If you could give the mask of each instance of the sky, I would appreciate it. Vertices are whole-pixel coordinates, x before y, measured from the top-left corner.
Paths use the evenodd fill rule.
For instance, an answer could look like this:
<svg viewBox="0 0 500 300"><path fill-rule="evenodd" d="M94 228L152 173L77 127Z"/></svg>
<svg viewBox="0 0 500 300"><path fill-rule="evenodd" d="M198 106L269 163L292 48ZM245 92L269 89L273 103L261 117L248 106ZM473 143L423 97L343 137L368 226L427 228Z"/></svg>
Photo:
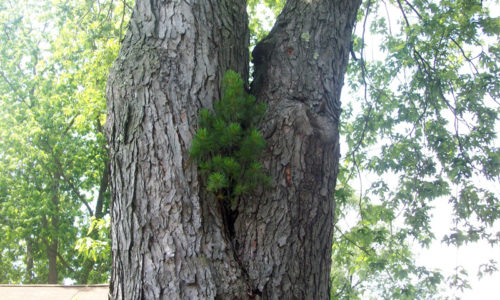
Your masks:
<svg viewBox="0 0 500 300"><path fill-rule="evenodd" d="M493 259L500 263L500 250L498 246L492 247L484 242L479 242L463 246L459 248L452 246L448 246L440 241L441 237L445 235L453 225L450 207L445 199L440 199L435 202L431 225L437 237L428 249L423 249L415 245L414 250L416 254L417 263L421 264L427 267L440 269L445 277L453 274L456 266L463 266L468 272L471 289L465 290L463 294L449 289L443 294L452 295L456 293L464 300L496 300L500 299L500 273L498 271L491 275L485 275L480 281L477 276L477 272L480 265L485 263ZM496 223L496 231L500 230L500 224Z"/></svg>

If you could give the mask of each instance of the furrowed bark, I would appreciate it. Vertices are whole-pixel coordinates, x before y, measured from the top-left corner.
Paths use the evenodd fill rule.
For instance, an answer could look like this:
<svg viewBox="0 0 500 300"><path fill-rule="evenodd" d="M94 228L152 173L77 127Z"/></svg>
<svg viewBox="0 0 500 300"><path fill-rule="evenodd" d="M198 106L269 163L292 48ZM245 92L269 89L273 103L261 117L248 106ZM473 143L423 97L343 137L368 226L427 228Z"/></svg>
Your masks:
<svg viewBox="0 0 500 300"><path fill-rule="evenodd" d="M340 111L340 93L347 64L353 24L361 0L289 0L271 33L254 50L255 71L252 92L269 106L262 128L268 143L263 161L272 179L271 185L240 201L236 218L203 190L198 177L196 165L189 158L188 153L200 108L210 108L220 95L220 79L227 69L237 70L246 80L248 71L248 31L244 0L230 1L200 0L182 1L138 0L121 51L110 75L107 92L108 114L106 129L110 146L112 238L113 268L110 290L112 299L328 299L334 202L333 198L339 157L338 122Z"/></svg>
<svg viewBox="0 0 500 300"><path fill-rule="evenodd" d="M246 78L248 71L248 33L245 0L193 0L179 1L137 0L133 15L118 58L110 74L107 91L108 117L106 128L110 149L110 161L112 196L112 274L110 290L111 299L242 299L247 297L250 284L243 275L223 228L221 212L215 200L200 191L196 164L190 160L188 153L200 108L211 108L213 101L219 99L221 78L225 69L233 69Z"/></svg>
<svg viewBox="0 0 500 300"><path fill-rule="evenodd" d="M268 102L268 111L262 127L268 145L263 161L273 180L271 187L263 189L258 196L241 201L236 222L236 238L239 255L247 272L264 299L328 299L334 204L333 196L338 169L339 148L338 120L340 112L340 95L347 64L354 21L361 1L343 0L306 1L302 0L288 0L270 35L257 45L253 53L255 69L252 91L259 100Z"/></svg>

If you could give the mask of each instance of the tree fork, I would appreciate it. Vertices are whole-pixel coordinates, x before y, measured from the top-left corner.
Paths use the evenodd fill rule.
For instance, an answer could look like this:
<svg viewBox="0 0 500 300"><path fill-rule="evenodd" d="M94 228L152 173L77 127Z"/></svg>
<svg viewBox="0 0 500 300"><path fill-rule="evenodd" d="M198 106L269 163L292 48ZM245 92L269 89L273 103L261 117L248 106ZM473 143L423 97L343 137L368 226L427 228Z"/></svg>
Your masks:
<svg viewBox="0 0 500 300"><path fill-rule="evenodd" d="M263 129L268 145L263 162L273 180L270 189L260 189L255 197L247 197L238 203L238 214L234 223L235 250L225 231L223 215L217 204L217 199L201 189L197 169L188 154L200 108L211 108L214 101L220 98L220 83L224 70L236 70L246 81L248 74L248 26L245 0L215 1L211 0L181 1L137 0L119 56L111 71L107 88L108 112L106 130L110 147L110 159L112 202L111 206L112 268L110 295L114 299L251 299L261 295L265 299L327 299L328 292L333 214L333 195L338 163L338 132L339 98L348 56L352 27L360 1L343 0L331 1L288 1L272 32L256 49L253 92L259 100L269 103Z"/></svg>

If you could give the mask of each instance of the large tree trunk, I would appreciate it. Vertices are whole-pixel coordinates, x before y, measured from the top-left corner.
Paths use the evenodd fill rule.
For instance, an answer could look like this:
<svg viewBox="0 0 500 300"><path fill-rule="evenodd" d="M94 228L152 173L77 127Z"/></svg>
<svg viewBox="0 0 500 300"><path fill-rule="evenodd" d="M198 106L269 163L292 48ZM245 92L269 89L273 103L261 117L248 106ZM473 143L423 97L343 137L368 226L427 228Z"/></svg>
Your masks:
<svg viewBox="0 0 500 300"><path fill-rule="evenodd" d="M196 165L189 158L188 152L196 126L199 108L212 107L212 103L219 98L221 77L225 70L234 69L246 79L248 75L248 32L245 0L192 0L180 1L138 0L118 58L111 72L107 90L108 110L107 132L110 145L112 202L112 241L113 267L110 290L112 299L249 299L261 296L266 299L328 299L328 283L333 212L333 197L338 159L338 134L339 96L347 61L352 26L360 1L344 0L305 1L289 0L272 33L255 50L255 82L252 89L259 99L270 104L263 129L269 144L264 163L273 179L271 187L259 191L257 195L240 201L235 224L228 224L218 201L204 191L199 180ZM234 226L234 232L224 226Z"/></svg>
<svg viewBox="0 0 500 300"><path fill-rule="evenodd" d="M250 287L235 258L234 253L224 234L222 218L214 200L200 191L196 164L190 161L188 151L197 122L198 112L203 107L209 108L219 96L220 81L225 70L232 69L243 75L248 73L248 38L246 4L244 0L215 0L181 1L138 0L118 58L111 73L108 88L108 112L107 129L111 155L112 219L112 262L111 297L115 299L212 299L245 298Z"/></svg>

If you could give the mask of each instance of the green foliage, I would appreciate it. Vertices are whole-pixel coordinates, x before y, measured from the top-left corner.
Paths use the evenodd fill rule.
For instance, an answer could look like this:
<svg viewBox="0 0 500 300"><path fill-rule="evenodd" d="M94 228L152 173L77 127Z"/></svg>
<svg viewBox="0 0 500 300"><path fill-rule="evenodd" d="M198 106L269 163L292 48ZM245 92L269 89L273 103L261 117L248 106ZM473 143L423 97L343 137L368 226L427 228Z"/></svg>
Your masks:
<svg viewBox="0 0 500 300"><path fill-rule="evenodd" d="M99 189L103 172L107 166L106 142L102 129L105 118L105 84L108 70L118 51L121 32L129 9L127 1L118 3L110 0L92 1L6 1L0 2L0 113L0 208L0 254L2 258L0 265L0 283L46 283L48 274L47 245L57 242L57 257L58 281L66 278L81 282L106 282L109 272L109 258L92 264L87 269L82 267L89 260L76 254L75 244L78 239L84 236L90 224L90 217L106 215L109 205L109 191ZM102 209L97 208L99 201Z"/></svg>
<svg viewBox="0 0 500 300"><path fill-rule="evenodd" d="M436 288L443 280L442 275L415 265L409 245L413 242L426 247L436 238L430 225L433 201L446 197L453 210L455 227L450 223L450 234L438 238L449 244L458 246L483 239L496 246L500 242L497 224L500 217L498 194L499 173L498 123L500 111L498 65L498 18L491 17L485 1L453 0L429 1L373 1L365 1L358 19L358 36L354 36L353 49L358 59L351 61L348 71L350 89L362 92L357 94L355 105L349 104L343 114L341 130L346 139L348 149L339 178L340 189L336 193L338 218L335 235L332 275L332 292L336 298L360 298L368 291L377 291L377 298L394 299L420 299L437 298ZM346 194L346 186L351 185L354 175L376 178L358 195ZM453 289L468 288L465 269L460 269L447 280ZM373 59L368 59L364 49L365 41L380 40L380 48ZM385 266L381 269L369 263L383 258ZM356 221L344 225L342 216L353 216ZM392 293L403 289L408 292L399 296ZM407 271L402 277L398 265ZM349 291L348 296L340 291Z"/></svg>
<svg viewBox="0 0 500 300"><path fill-rule="evenodd" d="M80 239L76 242L75 247L79 254L88 259L98 262L102 260L109 260L111 256L110 239L109 235L110 231L110 218L108 217L104 219L97 219L93 216L91 219L91 224L86 237ZM97 232L97 238L91 238L91 236L94 231Z"/></svg>
<svg viewBox="0 0 500 300"><path fill-rule="evenodd" d="M353 189L345 184L347 171L343 170L340 175L339 181L340 185L336 192L337 208L336 212L337 218L334 229L335 240L332 248L331 299L367 299L371 297L375 299L434 299L438 291L439 285L443 280L443 276L437 271L428 270L415 264L410 244L408 242L409 232L403 230L399 232L394 224L397 216L392 208L382 204L371 204L364 201L360 202ZM357 212L361 212L361 219L356 216ZM344 224L348 220L355 224Z"/></svg>
<svg viewBox="0 0 500 300"><path fill-rule="evenodd" d="M204 108L200 112L199 127L194 137L190 151L191 157L198 161L200 172L206 179L206 189L222 199L228 200L233 210L235 209L239 199L252 191L258 186L266 183L269 179L265 174L262 166L258 160L265 146L265 142L261 134L256 128L257 123L262 117L266 109L265 104L256 102L255 98L245 91L244 82L236 72L227 70L222 81L222 98L214 104L214 112Z"/></svg>
<svg viewBox="0 0 500 300"><path fill-rule="evenodd" d="M267 34L275 18L281 11L285 4L286 0L248 0L247 3L247 9L249 16L250 42L251 48L252 48L256 45L258 41L262 40ZM270 12L270 14L263 14L266 10Z"/></svg>

